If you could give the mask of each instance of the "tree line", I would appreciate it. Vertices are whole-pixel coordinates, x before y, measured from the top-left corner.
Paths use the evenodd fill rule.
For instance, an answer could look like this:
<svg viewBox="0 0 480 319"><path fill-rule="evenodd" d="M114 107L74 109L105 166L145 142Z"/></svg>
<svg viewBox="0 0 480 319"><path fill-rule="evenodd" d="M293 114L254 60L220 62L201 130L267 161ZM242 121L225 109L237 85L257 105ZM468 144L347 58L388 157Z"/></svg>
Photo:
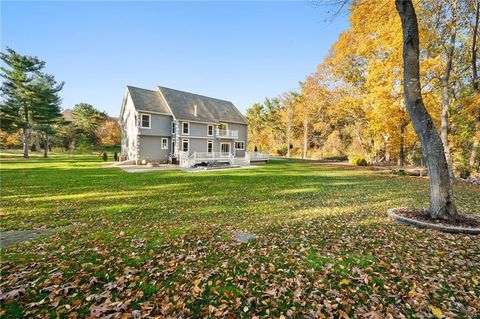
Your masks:
<svg viewBox="0 0 480 319"><path fill-rule="evenodd" d="M81 103L74 106L72 110L62 110L60 92L63 88L65 83L56 81L53 75L43 72L46 63L37 57L20 54L8 47L5 52L0 53L0 58L6 66L0 67L3 80L0 90L2 97L0 104L0 146L4 148L22 146L24 158L28 158L30 150L39 152L43 148L45 158L53 146L61 147L73 153L76 149L82 151L91 151L100 147L106 147L118 145L121 138L119 125L115 119L108 116L87 103Z"/></svg>
<svg viewBox="0 0 480 319"><path fill-rule="evenodd" d="M341 34L315 72L300 81L300 90L283 93L274 98L268 98L262 103L256 103L246 110L249 123L249 147L264 150L278 155L308 158L332 158L363 157L370 163L423 165L425 160L420 141L415 131L404 100L404 74L402 54L403 41L401 20L393 1L383 1L363 0L353 2L350 7L350 28ZM440 135L452 180L455 173L464 177L479 169L480 113L480 96L478 70L480 62L478 56L479 2L475 0L423 0L413 4L418 17L420 71L419 75L424 103Z"/></svg>

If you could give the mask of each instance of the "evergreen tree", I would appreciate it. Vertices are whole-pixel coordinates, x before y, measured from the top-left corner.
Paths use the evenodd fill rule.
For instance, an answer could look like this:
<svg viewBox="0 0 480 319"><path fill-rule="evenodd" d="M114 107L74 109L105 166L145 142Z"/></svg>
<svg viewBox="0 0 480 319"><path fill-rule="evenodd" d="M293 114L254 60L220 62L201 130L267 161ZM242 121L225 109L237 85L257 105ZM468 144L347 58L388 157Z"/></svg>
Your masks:
<svg viewBox="0 0 480 319"><path fill-rule="evenodd" d="M34 94L32 101L33 108L32 109L33 116L35 123L34 128L42 135L44 142L44 157L48 157L49 136L55 133L55 125L63 122L60 105L61 103L61 99L57 93L62 90L64 83L57 83L52 75L40 73L32 82L32 89Z"/></svg>
<svg viewBox="0 0 480 319"><path fill-rule="evenodd" d="M0 91L2 92L3 98L0 104L0 128L5 131L14 132L19 130L23 130L23 145L24 157L28 159L29 137L30 129L33 121L32 114L32 97L34 93L30 85L35 75L44 67L45 63L36 57L20 55L12 49L7 48L5 53L0 53L0 58L8 67L0 67L1 75L4 79Z"/></svg>

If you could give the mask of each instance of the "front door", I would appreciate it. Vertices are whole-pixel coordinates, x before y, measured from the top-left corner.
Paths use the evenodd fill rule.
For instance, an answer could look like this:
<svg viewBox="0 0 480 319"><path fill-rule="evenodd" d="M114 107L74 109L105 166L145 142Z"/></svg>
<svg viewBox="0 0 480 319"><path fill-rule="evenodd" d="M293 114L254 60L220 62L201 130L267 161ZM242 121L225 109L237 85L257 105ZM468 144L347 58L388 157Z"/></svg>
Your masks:
<svg viewBox="0 0 480 319"><path fill-rule="evenodd" d="M226 157L228 157L230 153L230 143L221 143L220 146L221 146L220 151L221 149L221 156Z"/></svg>

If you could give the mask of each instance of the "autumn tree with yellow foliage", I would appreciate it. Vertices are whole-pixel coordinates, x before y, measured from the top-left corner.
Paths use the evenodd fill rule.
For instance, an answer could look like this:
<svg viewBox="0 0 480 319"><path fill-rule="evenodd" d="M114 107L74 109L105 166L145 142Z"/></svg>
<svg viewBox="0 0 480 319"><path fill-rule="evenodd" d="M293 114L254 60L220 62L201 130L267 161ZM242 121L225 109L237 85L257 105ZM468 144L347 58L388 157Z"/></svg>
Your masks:
<svg viewBox="0 0 480 319"><path fill-rule="evenodd" d="M280 93L275 112L263 106L264 112L258 112L263 104L258 104L248 110L250 124L254 126L249 135L251 141L262 140L261 149L276 154L298 157L321 158L355 156L364 157L369 163L408 165L425 165L420 141L416 134L406 108L403 93L402 25L394 1L387 1L361 0L350 6L350 28L341 34L328 55L311 75L301 82L294 105L295 113L289 113ZM424 0L413 4L417 13L420 44L420 76L423 102L444 142L451 178L455 169L460 178L478 170L480 114L478 91L473 84L478 82L476 53L478 49L478 0L450 0L446 1Z"/></svg>

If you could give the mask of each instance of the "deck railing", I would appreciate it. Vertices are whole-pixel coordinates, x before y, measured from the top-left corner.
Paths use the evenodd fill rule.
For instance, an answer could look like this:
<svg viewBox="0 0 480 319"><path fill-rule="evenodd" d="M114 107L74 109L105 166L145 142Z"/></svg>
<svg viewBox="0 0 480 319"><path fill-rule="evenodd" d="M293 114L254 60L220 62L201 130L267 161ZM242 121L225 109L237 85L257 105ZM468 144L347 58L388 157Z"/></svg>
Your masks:
<svg viewBox="0 0 480 319"><path fill-rule="evenodd" d="M232 166L234 163L234 155L228 152L195 152L189 155L188 152L179 152L179 162L180 166L185 167L190 167L196 164L209 161L224 161L228 160L228 161Z"/></svg>
<svg viewBox="0 0 480 319"><path fill-rule="evenodd" d="M256 152L246 152L245 156L246 158L249 162L254 161L269 161L269 155L268 153Z"/></svg>
<svg viewBox="0 0 480 319"><path fill-rule="evenodd" d="M216 136L219 137L236 138L238 138L238 130L219 129L218 129L216 129Z"/></svg>

